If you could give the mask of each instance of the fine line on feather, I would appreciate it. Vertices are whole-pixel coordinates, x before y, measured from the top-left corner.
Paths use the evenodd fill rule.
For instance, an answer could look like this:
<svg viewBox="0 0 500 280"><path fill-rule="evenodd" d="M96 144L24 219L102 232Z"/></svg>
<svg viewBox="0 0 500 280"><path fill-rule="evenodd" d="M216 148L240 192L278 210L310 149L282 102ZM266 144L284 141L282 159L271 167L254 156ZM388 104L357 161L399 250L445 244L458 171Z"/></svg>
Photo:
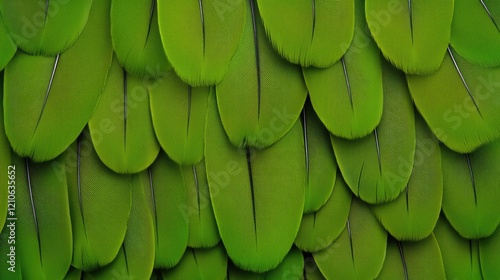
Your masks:
<svg viewBox="0 0 500 280"><path fill-rule="evenodd" d="M404 274L405 276L405 280L409 280L408 271L406 260L404 255L403 246L402 248L402 244L399 240L397 241L400 255L403 267Z"/></svg>
<svg viewBox="0 0 500 280"><path fill-rule="evenodd" d="M37 236L39 253L40 263L43 267L43 260L42 256L41 243L39 227L38 222L35 205L33 196L32 185L31 176L28 157L25 160L27 177L28 187L32 212L34 220L35 228Z"/></svg>
<svg viewBox="0 0 500 280"><path fill-rule="evenodd" d="M51 75L44 99L41 112L39 116L35 127L35 131L37 129L45 110L49 95L49 94L51 90L54 78L58 64L59 60L60 54L58 54L55 59L54 65L52 70Z"/></svg>
<svg viewBox="0 0 500 280"><path fill-rule="evenodd" d="M493 17L487 6L484 2L485 1L481 0L480 1L483 7L492 21L498 31L500 32L500 29L497 23Z"/></svg>
<svg viewBox="0 0 500 280"><path fill-rule="evenodd" d="M251 11L252 17L253 32L254 40L255 56L256 64L258 95L258 100L257 98L258 104L258 119L260 119L261 103L261 79L260 58L257 27L256 10L254 0L250 0Z"/></svg>
<svg viewBox="0 0 500 280"><path fill-rule="evenodd" d="M474 196L475 205L477 206L477 198L476 185L474 173L473 171L471 162L469 154L465 154L465 155L467 162L469 173L472 185Z"/></svg>
<svg viewBox="0 0 500 280"><path fill-rule="evenodd" d="M477 104L463 75L458 65L452 52L450 48L448 48L448 52L451 58L455 68L457 71L461 79L461 80L467 91L469 96L471 99L474 105L480 116L482 116Z"/></svg>

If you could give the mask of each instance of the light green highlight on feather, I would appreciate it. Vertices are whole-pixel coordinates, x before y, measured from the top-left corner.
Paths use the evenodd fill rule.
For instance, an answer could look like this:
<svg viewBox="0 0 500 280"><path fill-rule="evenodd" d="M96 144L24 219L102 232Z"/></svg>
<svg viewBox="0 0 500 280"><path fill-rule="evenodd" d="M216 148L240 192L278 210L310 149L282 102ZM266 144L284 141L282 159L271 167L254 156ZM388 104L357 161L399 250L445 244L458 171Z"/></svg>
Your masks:
<svg viewBox="0 0 500 280"><path fill-rule="evenodd" d="M88 129L86 129L76 142L67 149L66 156L66 170L68 182L70 208L73 233L73 257L72 266L87 271L102 267L112 262L118 253L124 240L132 202L131 176L118 174L109 169L101 162L92 145Z"/></svg>
<svg viewBox="0 0 500 280"><path fill-rule="evenodd" d="M54 166L64 166L64 158L60 157L53 161L42 163L34 163L29 160L23 159L13 155L12 160L16 167L15 194L15 206L16 221L8 221L8 225L14 223L15 242L9 245L16 247L16 254L22 261L18 264L21 268L24 279L63 279L71 263L72 255L72 236L67 184L64 168L60 169L54 168ZM4 270L6 264L2 264Z"/></svg>
<svg viewBox="0 0 500 280"><path fill-rule="evenodd" d="M140 1L128 0L113 0L111 7L111 37L114 49L118 59L127 71L141 77L157 77L166 74L171 68L164 51L159 32L157 6L157 0Z"/></svg>
<svg viewBox="0 0 500 280"><path fill-rule="evenodd" d="M304 66L327 67L332 65L342 57L350 44L353 37L355 15L354 10L354 0L340 1L317 1L287 0L273 1L257 0L262 19L268 36L274 47L281 55L291 62Z"/></svg>
<svg viewBox="0 0 500 280"><path fill-rule="evenodd" d="M1 14L0 15L0 69L3 69L8 63L12 58L16 52L17 48L17 46L13 41L8 32L3 22L3 18Z"/></svg>
<svg viewBox="0 0 500 280"><path fill-rule="evenodd" d="M289 63L277 54L266 37L258 12L255 1L251 0L248 5L245 27L242 42L230 63L228 71L221 82L216 87L216 93L219 110L224 128L232 144L237 147L251 146L259 148L268 147L284 136L292 127L299 116L307 96L307 90L304 83L300 67Z"/></svg>
<svg viewBox="0 0 500 280"><path fill-rule="evenodd" d="M348 140L332 136L332 142L338 165L346 182L356 196L369 203L378 203L391 201L397 198L401 192L405 189L410 177L414 158L416 142L415 137L415 130L414 109L410 99L407 86L402 72L392 67L388 62L383 62L384 110L380 123L372 134L357 140Z"/></svg>
<svg viewBox="0 0 500 280"><path fill-rule="evenodd" d="M497 1L491 0L465 0L454 2L454 14L450 42L454 49L463 57L471 62L485 67L500 66L500 32L500 7Z"/></svg>
<svg viewBox="0 0 500 280"><path fill-rule="evenodd" d="M446 279L440 249L433 233L429 237L417 242L399 242L393 238L389 238L387 246L387 253L383 268L377 278L381 280L386 279L431 279L442 280Z"/></svg>
<svg viewBox="0 0 500 280"><path fill-rule="evenodd" d="M366 204L355 198L353 198L347 223L340 236L326 249L313 254L314 259L322 274L328 279L374 279L378 274L382 268L386 252L387 233L375 218Z"/></svg>
<svg viewBox="0 0 500 280"><path fill-rule="evenodd" d="M354 33L354 38L350 46L346 45L347 51L342 58L330 67L323 69L311 67L303 69L304 76L313 106L322 121L331 133L337 136L350 139L364 137L374 130L379 123L382 115L383 95L381 58L380 51L367 30L367 25L364 14L364 1L356 0L356 19Z"/></svg>
<svg viewBox="0 0 500 280"><path fill-rule="evenodd" d="M76 139L89 120L100 97L112 56L111 42L109 32L109 1L103 0L96 0L92 6L88 21L82 33L72 47L59 56L54 57L32 56L19 51L5 69L4 93L5 125L6 132L14 151L24 157L30 157L36 161L44 161L53 159L65 151L68 146Z"/></svg>
<svg viewBox="0 0 500 280"><path fill-rule="evenodd" d="M186 204L186 189L182 174L181 167L175 163L162 152L150 168L141 174L141 180L146 196L149 211L153 219L154 230L155 258L155 269L167 269L176 265L182 257L187 245L188 239L188 218L184 208Z"/></svg>
<svg viewBox="0 0 500 280"><path fill-rule="evenodd" d="M304 259L301 251L294 247L292 247L288 254L280 264L275 268L266 272L260 273L256 273L242 270L238 268L234 265L230 265L228 271L227 280L261 280L284 279L302 279L304 268Z"/></svg>
<svg viewBox="0 0 500 280"><path fill-rule="evenodd" d="M336 178L336 173L337 166L333 152L333 149L329 140L329 134L317 116L310 103L311 102L307 102L303 110L301 118L304 140L307 179L307 183L304 209L304 213L311 213L319 210L328 200L332 193Z"/></svg>
<svg viewBox="0 0 500 280"><path fill-rule="evenodd" d="M118 173L135 173L144 170L151 165L158 155L160 148L154 132L149 103L148 80L128 73L122 68L115 57L108 74L106 83L100 100L92 117L89 122L89 127L96 152L101 160L112 170Z"/></svg>
<svg viewBox="0 0 500 280"><path fill-rule="evenodd" d="M412 241L424 239L431 234L435 226L441 211L441 205L443 194L443 175L441 167L441 155L439 143L420 116L416 113L415 117L416 131L416 149L413 167L409 181L404 191L394 201L382 204L373 205L372 208L375 214L381 223L393 237L401 241L406 240ZM411 168L407 161L405 168Z"/></svg>
<svg viewBox="0 0 500 280"><path fill-rule="evenodd" d="M500 249L500 227L498 227L496 231L489 237L479 240L479 250L481 266L482 275L484 279L496 279L500 273L500 268L498 265L498 253Z"/></svg>
<svg viewBox="0 0 500 280"><path fill-rule="evenodd" d="M164 49L168 58L179 77L192 86L214 85L220 82L228 69L229 63L239 46L245 21L246 7L245 1L180 1L158 0L158 14L159 28Z"/></svg>
<svg viewBox="0 0 500 280"><path fill-rule="evenodd" d="M213 248L207 249L197 249L187 248L179 264L170 270L162 271L163 279L182 280L186 279L199 280L209 279L218 280L222 280L226 279L228 258L222 245L220 245Z"/></svg>
<svg viewBox="0 0 500 280"><path fill-rule="evenodd" d="M453 50L449 49L441 67L436 73L427 76L407 75L408 85L413 99L418 109L436 136L450 148L455 151L462 153L472 152L479 147L500 137L500 114L498 108L500 104L500 67L492 68L483 68L472 64L461 57Z"/></svg>
<svg viewBox="0 0 500 280"><path fill-rule="evenodd" d="M366 0L366 17L369 28L377 44L386 58L398 68L407 73L416 74L429 74L435 72L440 67L448 45L450 41L450 35L454 4L453 0L434 1L430 0Z"/></svg>
<svg viewBox="0 0 500 280"><path fill-rule="evenodd" d="M68 49L77 39L86 25L93 1L97 6L105 2L109 2L109 0L92 0L72 1L64 0L42 1L20 0L18 1L3 1L0 3L4 22L16 44L24 51L31 54L38 55L54 56Z"/></svg>
<svg viewBox="0 0 500 280"><path fill-rule="evenodd" d="M195 165L182 167L187 196L186 203L182 208L183 212L189 220L189 231L188 246L192 248L206 248L213 247L220 241L220 237L217 226L210 197L206 171L205 162L203 161Z"/></svg>
<svg viewBox="0 0 500 280"><path fill-rule="evenodd" d="M84 279L107 280L116 278L123 279L148 279L153 271L155 252L154 236L153 221L148 208L144 191L139 174L132 177L132 204L125 237L123 244L113 262L93 272L86 273Z"/></svg>
<svg viewBox="0 0 500 280"><path fill-rule="evenodd" d="M176 75L174 71L169 71L166 76L151 82L149 89L150 93L150 102L152 118L155 132L159 142L164 151L176 162L183 165L190 165L199 163L204 158L204 137L206 122L207 106L209 93L213 90L209 87L193 87L185 83Z"/></svg>
<svg viewBox="0 0 500 280"><path fill-rule="evenodd" d="M481 148L470 154L459 154L452 151L445 147L441 149L444 180L443 202L442 209L448 220L458 233L465 238L473 239L486 237L492 235L500 222L500 213L498 210L498 199L500 196L500 166L497 161L500 157L500 141L498 140Z"/></svg>
<svg viewBox="0 0 500 280"><path fill-rule="evenodd" d="M304 214L301 223L300 228L295 240L295 245L304 252L318 252L330 246L335 239L341 234L345 227L351 204L352 194L341 176L340 172L338 172L333 192L326 204L314 213Z"/></svg>
<svg viewBox="0 0 500 280"><path fill-rule="evenodd" d="M438 242L442 256L442 259L447 279L482 279L480 261L478 240L471 240L465 239L458 234L448 222L444 216L441 216L434 230L434 234Z"/></svg>
<svg viewBox="0 0 500 280"><path fill-rule="evenodd" d="M298 231L303 211L306 181L305 167L304 142L300 122L297 122L286 136L269 148L258 150L253 148L239 149L234 147L226 136L217 112L217 108L214 94L209 100L209 111L207 119L206 146L206 162L210 195L221 238L230 257L237 266L253 272L264 272L277 266L283 259L291 247Z"/></svg>

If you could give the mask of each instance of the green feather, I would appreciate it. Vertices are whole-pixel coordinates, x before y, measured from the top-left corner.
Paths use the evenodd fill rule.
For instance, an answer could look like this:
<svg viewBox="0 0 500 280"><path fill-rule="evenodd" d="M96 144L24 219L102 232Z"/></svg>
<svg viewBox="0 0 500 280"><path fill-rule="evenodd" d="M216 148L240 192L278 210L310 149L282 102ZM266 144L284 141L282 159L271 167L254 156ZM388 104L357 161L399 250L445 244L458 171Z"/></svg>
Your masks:
<svg viewBox="0 0 500 280"><path fill-rule="evenodd" d="M153 219L156 251L155 264L155 268L160 269L165 269L173 267L178 263L186 249L188 238L188 222L185 211L182 206L186 204L186 190L182 175L181 168L171 160L164 153L160 153L159 157L148 170L142 174L141 179L148 204L148 208Z"/></svg>
<svg viewBox="0 0 500 280"><path fill-rule="evenodd" d="M16 52L17 48L17 46L13 41L8 32L3 22L3 18L0 12L0 70L4 68L10 61Z"/></svg>
<svg viewBox="0 0 500 280"><path fill-rule="evenodd" d="M182 280L188 279L193 280L222 280L226 279L227 265L228 259L223 246L221 245L208 249L197 249L187 248L179 264L169 270L162 271L163 279Z"/></svg>
<svg viewBox="0 0 500 280"><path fill-rule="evenodd" d="M215 97L212 93L209 103L209 112L207 118L206 147L206 162L210 194L220 234L225 247L233 262L241 268L255 272L264 272L277 266L284 258L292 245L298 231L303 211L306 179L304 144L300 122L297 121L295 125L285 137L267 149L259 150L252 148L238 149L231 144L225 133L218 115Z"/></svg>
<svg viewBox="0 0 500 280"><path fill-rule="evenodd" d="M304 268L304 259L301 251L294 247L292 248L282 262L275 268L269 271L262 273L257 273L241 270L234 265L230 265L228 271L227 280L263 280L286 279L302 279Z"/></svg>
<svg viewBox="0 0 500 280"><path fill-rule="evenodd" d="M0 186L0 229L2 229L7 216L8 204L9 193L13 191L15 192L15 171L10 167L11 163L11 152L10 145L5 134L4 125L4 113L3 106L0 106L0 171L0 182L3 182ZM3 87L0 87L0 99L4 98L3 97ZM3 83L3 76L0 71L0 85L4 84Z"/></svg>
<svg viewBox="0 0 500 280"><path fill-rule="evenodd" d="M353 37L354 23L354 0L340 1L319 1L285 0L275 1L257 0L258 5L266 31L273 45L281 55L291 62L305 66L327 67L339 60L346 51Z"/></svg>
<svg viewBox="0 0 500 280"><path fill-rule="evenodd" d="M319 210L328 200L332 193L336 178L336 172L337 166L334 155L328 132L318 118L310 103L308 101L302 112L302 119L301 117L304 139L304 143L306 158L307 183L304 209L304 213L311 213Z"/></svg>
<svg viewBox="0 0 500 280"><path fill-rule="evenodd" d="M119 173L135 173L143 170L152 164L158 155L160 148L155 135L151 118L147 80L128 74L120 65L115 56L109 71L106 83L100 100L92 117L89 122L89 127L96 152L101 160L112 170Z"/></svg>
<svg viewBox="0 0 500 280"><path fill-rule="evenodd" d="M240 47L231 61L228 71L223 80L216 86L217 98L220 114L224 128L233 146L242 147L247 145L261 148L270 146L284 136L294 125L300 114L306 100L307 92L300 67L292 64L282 58L276 53L267 39L256 5L255 0L248 0L248 9L244 33Z"/></svg>
<svg viewBox="0 0 500 280"><path fill-rule="evenodd" d="M500 274L500 269L498 255L499 250L500 252L500 227L498 227L496 231L489 237L479 240L479 257L481 265L482 276L487 280L492 279L497 279Z"/></svg>
<svg viewBox="0 0 500 280"><path fill-rule="evenodd" d="M497 1L493 0L463 0L454 2L454 14L451 32L451 44L456 51L463 57L472 62L486 67L491 66L500 66L500 32L500 7Z"/></svg>
<svg viewBox="0 0 500 280"><path fill-rule="evenodd" d="M327 69L320 69L312 67L303 69L304 75L311 99L314 108L325 125L334 135L350 139L363 137L373 131L380 121L382 115L383 97L382 72L381 62L382 58L379 50L367 30L367 25L364 15L364 0L356 0L356 19L353 41L343 58Z"/></svg>
<svg viewBox="0 0 500 280"><path fill-rule="evenodd" d="M220 237L217 226L210 197L209 189L206 172L205 162L203 161L196 165L188 166L183 167L184 183L185 181L187 196L186 205L182 208L189 221L189 231L188 246L194 248L202 248L213 247L220 241Z"/></svg>
<svg viewBox="0 0 500 280"><path fill-rule="evenodd" d="M339 167L347 184L356 195L366 202L373 203L387 202L395 199L403 191L407 184L412 170L416 144L415 131L414 110L403 74L391 66L388 62L383 62L384 109L381 121L373 133L361 139L355 140L348 140L332 136L332 142Z"/></svg>
<svg viewBox="0 0 500 280"><path fill-rule="evenodd" d="M500 105L500 96L498 92L500 76L500 67L494 68L484 68L471 64L450 48L441 67L436 73L426 76L408 75L408 84L412 97L418 109L431 128L434 134L451 149L461 153L471 152L482 145L500 137L500 115L498 109Z"/></svg>
<svg viewBox="0 0 500 280"><path fill-rule="evenodd" d="M486 145L470 154L458 154L444 147L441 148L444 180L443 202L442 209L448 220L458 233L462 236L469 239L486 237L492 235L500 222L500 214L498 204L498 199L500 196L500 166L498 163L500 156L500 139L490 144Z"/></svg>
<svg viewBox="0 0 500 280"><path fill-rule="evenodd" d="M305 280L326 280L326 279L321 273L312 255L308 254L304 254L305 263L305 267L304 272Z"/></svg>
<svg viewBox="0 0 500 280"><path fill-rule="evenodd" d="M333 192L326 204L316 212L304 215L302 219L299 231L295 240L295 245L303 251L308 252L317 252L326 248L341 234L345 226L349 213L352 195L340 173L338 174Z"/></svg>
<svg viewBox="0 0 500 280"><path fill-rule="evenodd" d="M127 71L139 76L155 77L166 74L171 68L164 51L159 32L156 0L141 1L127 0L113 0L111 7L111 37L114 49L118 59Z"/></svg>
<svg viewBox="0 0 500 280"><path fill-rule="evenodd" d="M348 219L345 228L339 237L326 249L313 254L315 260L322 274L328 279L374 279L382 268L386 252L387 233L384 229L378 222L366 204L355 198L353 198Z"/></svg>
<svg viewBox="0 0 500 280"><path fill-rule="evenodd" d="M438 242L442 256L442 258L447 279L482 279L479 254L479 244L477 240L469 240L465 239L458 234L448 222L444 216L441 216L434 230L434 234Z"/></svg>
<svg viewBox="0 0 500 280"><path fill-rule="evenodd" d="M112 51L109 33L109 0L96 0L92 6L87 25L78 39L69 50L55 57L33 56L18 52L5 69L4 92L5 130L15 152L23 156L28 156L37 161L45 161L55 158L65 150L78 136L89 120L100 97L112 56ZM27 1L3 1L15 3Z"/></svg>
<svg viewBox="0 0 500 280"><path fill-rule="evenodd" d="M155 255L155 250L153 226L153 221L148 208L144 191L145 187L143 187L139 174L132 177L132 205L125 238L118 254L111 264L88 274L83 278L108 280L113 279L119 275L119 279L147 279L152 274Z"/></svg>
<svg viewBox="0 0 500 280"><path fill-rule="evenodd" d="M432 233L441 211L441 205L443 193L443 176L441 168L441 156L439 143L420 116L416 113L415 118L416 122L416 149L411 177L404 192L400 194L396 200L387 203L372 206L374 213L382 224L392 236L399 240L420 240L425 238ZM411 169L409 162L405 168Z"/></svg>
<svg viewBox="0 0 500 280"><path fill-rule="evenodd" d="M131 175L121 175L113 172L100 161L92 145L87 128L76 142L68 148L66 155L66 168L68 181L69 195L74 244L73 249L73 267L87 271L110 264L118 253L125 237L132 201L131 182Z"/></svg>
<svg viewBox="0 0 500 280"><path fill-rule="evenodd" d="M428 74L436 71L441 64L450 40L450 34L453 15L453 0L434 1L430 0L366 0L366 17L369 28L377 44L386 58L398 68L407 73L416 74Z"/></svg>
<svg viewBox="0 0 500 280"><path fill-rule="evenodd" d="M158 0L158 14L159 28L164 48L168 58L176 72L184 81L194 86L213 85L220 82L227 70L230 61L239 46L245 20L245 1L222 1L210 2L201 0L195 1L180 1Z"/></svg>
<svg viewBox="0 0 500 280"><path fill-rule="evenodd" d="M446 279L440 249L433 233L429 237L417 242L400 242L391 237L388 241L387 248L387 253L383 268L377 278L381 280L392 279L429 279L442 280Z"/></svg>
<svg viewBox="0 0 500 280"><path fill-rule="evenodd" d="M24 51L31 54L53 56L63 52L75 42L84 28L88 20L93 0L71 1L59 0L61 1L43 1L19 0L17 1L0 1L1 9L5 24L10 32L11 36L19 47ZM109 0L96 0L93 2L109 2Z"/></svg>
<svg viewBox="0 0 500 280"><path fill-rule="evenodd" d="M17 253L22 261L20 265L24 279L62 279L65 275L70 266L72 257L72 236L67 184L64 167L64 158L60 157L53 161L36 164L27 159L12 156L13 163L16 167L15 209L17 218L14 222L8 219L7 224L16 223L15 236Z"/></svg>
<svg viewBox="0 0 500 280"><path fill-rule="evenodd" d="M150 99L152 118L155 131L159 142L165 152L175 161L183 165L191 165L200 162L204 156L204 136L206 120L208 96L211 90L209 87L193 87L185 83L171 70L164 78L158 79L150 85Z"/></svg>

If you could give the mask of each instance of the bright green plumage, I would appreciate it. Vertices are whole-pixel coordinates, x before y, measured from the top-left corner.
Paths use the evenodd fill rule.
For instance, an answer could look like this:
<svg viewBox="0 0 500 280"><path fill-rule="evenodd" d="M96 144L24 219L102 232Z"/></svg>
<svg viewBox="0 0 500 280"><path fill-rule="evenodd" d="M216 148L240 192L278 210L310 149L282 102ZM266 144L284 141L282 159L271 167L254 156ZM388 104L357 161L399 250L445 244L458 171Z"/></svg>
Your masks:
<svg viewBox="0 0 500 280"><path fill-rule="evenodd" d="M498 199L500 196L500 166L497 161L500 155L500 141L496 141L481 148L471 154L458 154L444 147L441 148L444 185L443 200L443 211L447 218L458 233L466 238L480 238L490 236L495 230L500 222L500 213L498 210Z"/></svg>
<svg viewBox="0 0 500 280"><path fill-rule="evenodd" d="M454 49L463 57L471 62L485 67L492 66L500 66L500 32L500 8L494 0L463 0L454 2L454 14L451 32L451 38L450 42Z"/></svg>
<svg viewBox="0 0 500 280"><path fill-rule="evenodd" d="M354 198L351 204L349 216L343 231L337 239L327 248L319 252L313 254L315 260L322 274L328 279L372 279L376 277L382 268L386 253L387 233L381 226L371 212L369 208L360 201Z"/></svg>
<svg viewBox="0 0 500 280"><path fill-rule="evenodd" d="M269 38L278 52L290 62L306 66L326 67L330 66L340 59L346 51L352 40L354 28L354 0L340 1L317 1L287 0L273 1L257 0L260 13Z"/></svg>
<svg viewBox="0 0 500 280"><path fill-rule="evenodd" d="M72 236L67 184L64 166L64 160L62 156L55 160L39 164L34 163L28 159L22 159L14 155L12 159L16 167L16 174L19 179L16 180L16 217L20 217L15 222L17 226L15 239L18 246L17 253L22 260L20 267L24 279L60 279L65 276L72 259Z"/></svg>
<svg viewBox="0 0 500 280"><path fill-rule="evenodd" d="M275 267L281 262L292 245L298 230L303 211L306 180L306 169L303 137L299 121L294 126L286 136L271 147L260 150L253 148L236 148L229 141L225 133L218 112L213 93L209 102L209 111L207 119L206 146L206 162L210 194L217 223L222 240L229 256L238 266L254 272L264 272ZM277 158L283 161L272 161ZM280 231L273 230L276 226Z"/></svg>
<svg viewBox="0 0 500 280"><path fill-rule="evenodd" d="M54 57L37 56L29 55L19 51L5 69L4 84L4 91L5 127L7 135L15 152L22 156L28 156L37 161L44 161L53 159L63 152L75 140L91 117L100 96L111 60L112 51L109 30L109 1L103 0L96 0L92 6L87 25L78 39L67 51ZM92 43L96 41L100 42L98 46ZM21 127L17 122L23 123Z"/></svg>
<svg viewBox="0 0 500 280"><path fill-rule="evenodd" d="M361 139L349 140L338 137L332 136L332 142L338 164L346 182L356 196L367 202L372 203L388 202L395 199L406 187L412 170L416 144L415 133L414 111L403 74L386 62L383 65L384 97L384 111L380 123L373 133Z"/></svg>
<svg viewBox="0 0 500 280"><path fill-rule="evenodd" d="M408 82L409 89L416 106L438 139L443 142L451 149L461 153L468 153L497 138L500 134L500 115L498 109L500 98L497 93L499 86L498 81L500 77L500 67L492 68L484 68L471 64L457 54L454 50L450 48L440 68L435 74L426 76L408 75Z"/></svg>
<svg viewBox="0 0 500 280"><path fill-rule="evenodd" d="M385 57L397 67L407 73L416 74L429 74L435 72L441 64L450 40L450 32L453 15L454 1L450 0L435 1L431 0L366 0L366 18L371 33Z"/></svg>
<svg viewBox="0 0 500 280"><path fill-rule="evenodd" d="M118 1L112 1L111 10L111 36L114 49L118 59L125 69L131 73L143 77L158 77L166 74L171 68L163 49L158 25L157 0L142 1L126 0Z"/></svg>
<svg viewBox="0 0 500 280"><path fill-rule="evenodd" d="M221 82L216 87L217 102L223 126L232 144L237 147L252 146L260 148L270 146L284 136L292 127L299 116L307 95L307 91L299 66L292 65L278 55L266 39L264 28L258 15L256 4L251 0L248 5L244 32L242 41L229 66L228 71ZM286 84L287 88L280 85Z"/></svg>
<svg viewBox="0 0 500 280"><path fill-rule="evenodd" d="M183 166L183 176L186 187L186 204L180 206L185 216L183 217L189 221L188 227L189 231L188 246L194 248L206 248L215 246L220 241L220 237L214 215L209 189L205 163L204 160L198 164L190 166Z"/></svg>
<svg viewBox="0 0 500 280"><path fill-rule="evenodd" d="M383 92L382 69L381 63L382 57L377 46L369 34L364 33L368 26L364 16L364 0L356 0L356 19L353 40L344 56L331 67L324 69L309 67L303 69L304 76L313 106L319 117L331 133L337 136L352 139L363 137L372 132L380 121L382 115L383 101Z"/></svg>
<svg viewBox="0 0 500 280"><path fill-rule="evenodd" d="M434 230L434 234L438 242L442 256L445 271L447 279L482 279L481 272L479 250L479 244L477 240L469 240L465 239L458 234L449 223L444 216L441 216Z"/></svg>
<svg viewBox="0 0 500 280"><path fill-rule="evenodd" d="M86 25L89 15L93 2L110 2L101 0L92 0L70 1L66 0L50 1L40 1L21 0L17 1L2 1L0 7L4 20L6 26L9 31L11 36L18 46L25 52L36 55L41 55L54 56L64 51L74 43Z"/></svg>
<svg viewBox="0 0 500 280"><path fill-rule="evenodd" d="M204 158L204 136L205 130L208 98L209 94L213 89L209 87L194 87L185 83L172 71L169 71L164 78L154 80L149 86L151 111L154 129L159 142L163 149L172 159L180 164L187 165L199 163Z"/></svg>
<svg viewBox="0 0 500 280"><path fill-rule="evenodd" d="M432 233L427 238L417 242L405 242L397 241L391 237L388 241L387 253L383 268L377 278L381 280L388 279L445 279L445 273L439 247L435 237Z"/></svg>
<svg viewBox="0 0 500 280"><path fill-rule="evenodd" d="M164 153L160 153L157 159L149 169L141 174L141 181L146 197L149 212L153 220L154 230L155 260L155 268L160 269L165 269L173 267L178 263L186 249L188 238L188 221L184 207L186 203L186 189L184 185L181 168L171 160Z"/></svg>
<svg viewBox="0 0 500 280"><path fill-rule="evenodd" d="M111 263L117 254L124 240L132 204L131 176L118 174L109 169L100 161L91 143L89 133L87 129L66 152L66 169L68 184L73 237L73 256L72 265L77 268L85 270L93 270Z"/></svg>
<svg viewBox="0 0 500 280"><path fill-rule="evenodd" d="M183 0L35 0L0 0L0 194L0 280L159 279L237 280L242 279L396 279L400 280L497 279L500 247L500 100L498 96L500 81L500 2L493 0Z"/></svg>
<svg viewBox="0 0 500 280"><path fill-rule="evenodd" d="M334 189L325 205L315 212L308 214L304 214L301 223L299 231L295 240L295 245L304 252L317 252L327 248L342 232L345 226L349 213L352 194L341 176L340 172L338 172Z"/></svg>
<svg viewBox="0 0 500 280"><path fill-rule="evenodd" d="M89 122L89 127L95 149L101 160L114 171L120 173L136 173L142 171L152 164L158 155L160 148L154 132L149 103L148 81L128 73L121 67L116 58L114 58L99 102Z"/></svg>
<svg viewBox="0 0 500 280"><path fill-rule="evenodd" d="M382 224L388 231L393 236L400 240L420 240L425 238L431 234L434 228L440 212L443 193L443 175L441 169L441 155L438 141L434 138L430 131L421 117L417 115L415 116L416 132L416 149L413 167L411 175L405 190L400 194L398 198L391 202L373 206L374 213Z"/></svg>
<svg viewBox="0 0 500 280"><path fill-rule="evenodd" d="M158 0L158 12L159 28L165 52L179 77L194 86L213 85L220 82L228 69L229 64L240 42L246 15L246 6L245 1L208 2L191 0L184 1Z"/></svg>

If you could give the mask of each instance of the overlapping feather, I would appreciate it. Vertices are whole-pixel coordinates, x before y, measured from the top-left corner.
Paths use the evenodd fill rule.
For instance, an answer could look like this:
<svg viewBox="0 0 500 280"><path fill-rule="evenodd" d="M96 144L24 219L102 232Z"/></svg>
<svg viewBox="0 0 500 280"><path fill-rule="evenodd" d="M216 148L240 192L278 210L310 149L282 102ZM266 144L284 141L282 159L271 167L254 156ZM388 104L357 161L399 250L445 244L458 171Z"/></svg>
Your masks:
<svg viewBox="0 0 500 280"><path fill-rule="evenodd" d="M115 56L109 70L105 86L98 104L89 122L89 127L94 147L102 162L115 172L120 173L135 173L144 170L151 165L158 155L160 148L154 132L149 103L148 80L128 73L122 68Z"/></svg>
<svg viewBox="0 0 500 280"><path fill-rule="evenodd" d="M45 161L53 159L63 152L78 136L89 120L100 97L112 56L111 42L109 32L109 0L95 0L90 11L89 19L82 33L70 49L59 55L49 57L29 55L19 51L5 69L4 88L5 129L14 151L23 157L30 157L36 161ZM29 1L2 1L14 6ZM12 12L13 17L19 12Z"/></svg>

